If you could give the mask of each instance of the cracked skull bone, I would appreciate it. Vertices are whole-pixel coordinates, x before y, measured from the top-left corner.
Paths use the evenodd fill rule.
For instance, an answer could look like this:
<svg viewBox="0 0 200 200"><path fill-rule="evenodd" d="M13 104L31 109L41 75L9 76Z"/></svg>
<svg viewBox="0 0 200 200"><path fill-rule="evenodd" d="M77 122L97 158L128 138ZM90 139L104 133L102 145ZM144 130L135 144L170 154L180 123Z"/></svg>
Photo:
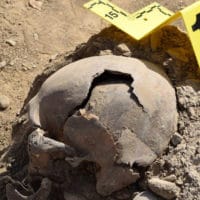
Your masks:
<svg viewBox="0 0 200 200"><path fill-rule="evenodd" d="M140 177L138 169L132 166L146 166L151 164L158 155L162 154L176 128L177 117L175 92L166 75L159 67L149 62L131 58L127 58L119 56L101 56L86 58L72 63L62 68L52 75L44 82L36 96L29 102L28 107L29 120L31 121L33 126L38 128L29 136L29 153L30 159L29 168L36 173L44 174L48 176L45 172L48 168L49 159L51 154L55 152L64 152L66 158L65 160L75 167L79 165L82 161L88 161L96 163L100 167L96 174L96 188L98 193L106 196L134 182ZM45 130L49 135L44 135Z"/></svg>

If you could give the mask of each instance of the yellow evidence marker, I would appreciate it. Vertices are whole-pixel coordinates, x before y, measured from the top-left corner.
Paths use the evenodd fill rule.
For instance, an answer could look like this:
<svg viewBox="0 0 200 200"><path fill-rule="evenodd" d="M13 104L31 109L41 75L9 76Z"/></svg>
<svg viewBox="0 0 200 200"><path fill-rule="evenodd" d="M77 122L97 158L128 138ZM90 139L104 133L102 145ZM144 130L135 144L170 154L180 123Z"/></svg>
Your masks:
<svg viewBox="0 0 200 200"><path fill-rule="evenodd" d="M200 1L197 2L191 5L180 11L180 13L184 21L184 23L186 27L189 37L190 40L195 53L196 58L199 66L200 68Z"/></svg>
<svg viewBox="0 0 200 200"><path fill-rule="evenodd" d="M83 5L85 6L84 7L95 13L114 25L131 36L132 37L137 40L139 40L150 33L161 25L174 14L174 13L165 8L158 3L153 3L142 9L132 14L130 14L107 0L93 0Z"/></svg>
<svg viewBox="0 0 200 200"><path fill-rule="evenodd" d="M154 31L165 25L177 20L177 18L182 17L184 21L188 34L198 62L200 68L200 1L197 2L191 5L176 13L174 13L166 8L155 2L132 14L129 13L118 7L107 0L93 0L83 5L84 7L90 10L100 16L114 25L135 39L139 40L148 35Z"/></svg>

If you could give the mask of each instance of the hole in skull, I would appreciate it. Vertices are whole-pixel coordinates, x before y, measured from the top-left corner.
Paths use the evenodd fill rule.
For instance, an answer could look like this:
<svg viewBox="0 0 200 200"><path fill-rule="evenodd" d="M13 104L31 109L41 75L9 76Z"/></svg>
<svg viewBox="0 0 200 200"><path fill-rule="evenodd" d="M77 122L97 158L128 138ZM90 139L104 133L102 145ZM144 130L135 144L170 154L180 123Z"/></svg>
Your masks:
<svg viewBox="0 0 200 200"><path fill-rule="evenodd" d="M70 117L78 110L85 107L89 100L91 96L92 90L98 85L110 84L121 83L127 84L130 88L129 92L131 93L131 97L133 97L132 92L133 88L131 87L131 83L134 81L130 74L123 73L115 71L105 70L103 73L93 79L92 83L87 96L81 104L76 107L73 111L69 113L68 118ZM134 99L135 101L135 98Z"/></svg>

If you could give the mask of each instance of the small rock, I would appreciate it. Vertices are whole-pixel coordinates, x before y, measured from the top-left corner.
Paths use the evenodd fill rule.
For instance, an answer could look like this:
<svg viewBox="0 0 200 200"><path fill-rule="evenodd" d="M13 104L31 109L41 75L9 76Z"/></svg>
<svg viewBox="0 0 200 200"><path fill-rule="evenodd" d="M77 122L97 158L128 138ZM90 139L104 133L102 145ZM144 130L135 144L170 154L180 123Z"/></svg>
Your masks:
<svg viewBox="0 0 200 200"><path fill-rule="evenodd" d="M162 179L164 180L172 182L175 182L177 178L176 175L172 174L172 175L167 176Z"/></svg>
<svg viewBox="0 0 200 200"><path fill-rule="evenodd" d="M29 0L29 5L33 8L39 10L41 10L43 3L44 0Z"/></svg>
<svg viewBox="0 0 200 200"><path fill-rule="evenodd" d="M0 110L4 110L8 108L10 104L10 101L8 97L4 95L0 95Z"/></svg>
<svg viewBox="0 0 200 200"><path fill-rule="evenodd" d="M8 44L11 46L15 46L16 45L16 41L15 41L12 39L7 39L6 42Z"/></svg>
<svg viewBox="0 0 200 200"><path fill-rule="evenodd" d="M10 66L13 66L15 63L14 59L13 61L12 59L9 63Z"/></svg>
<svg viewBox="0 0 200 200"><path fill-rule="evenodd" d="M28 71L28 68L27 67L23 67L22 70L24 71Z"/></svg>
<svg viewBox="0 0 200 200"><path fill-rule="evenodd" d="M158 200L158 197L157 197L153 194L148 191L145 191L138 194L138 195L133 198L133 200Z"/></svg>
<svg viewBox="0 0 200 200"><path fill-rule="evenodd" d="M178 133L177 132L172 136L171 143L174 144L172 145L176 147L177 145L181 143L182 139L182 136Z"/></svg>
<svg viewBox="0 0 200 200"><path fill-rule="evenodd" d="M116 55L121 54L119 55L123 54L121 55L129 57L131 56L131 52L129 48L126 44L122 43L118 45L115 49L115 54L118 54Z"/></svg>
<svg viewBox="0 0 200 200"><path fill-rule="evenodd" d="M7 61L1 61L0 64L0 68L1 68L5 67L7 63L5 62Z"/></svg>
<svg viewBox="0 0 200 200"><path fill-rule="evenodd" d="M99 56L110 55L112 55L112 51L110 50L101 50L99 54Z"/></svg>
<svg viewBox="0 0 200 200"><path fill-rule="evenodd" d="M36 40L39 40L39 35L36 33L33 34L34 40L38 41Z"/></svg>
<svg viewBox="0 0 200 200"><path fill-rule="evenodd" d="M179 194L180 190L180 188L176 186L176 184L174 183L159 179L160 178L152 178L148 181L148 185L151 190L152 191L156 194L168 200L170 200L174 198Z"/></svg>
<svg viewBox="0 0 200 200"><path fill-rule="evenodd" d="M194 119L196 116L196 115L195 111L193 107L189 107L187 110L188 112L188 116L189 114L190 119Z"/></svg>
<svg viewBox="0 0 200 200"><path fill-rule="evenodd" d="M177 179L176 182L176 184L180 186L183 185L183 180L179 179Z"/></svg>
<svg viewBox="0 0 200 200"><path fill-rule="evenodd" d="M180 105L184 108L185 108L186 101L184 97L178 97L178 101Z"/></svg>
<svg viewBox="0 0 200 200"><path fill-rule="evenodd" d="M49 60L49 62L51 62L57 58L58 54L55 54L51 55L51 56Z"/></svg>
<svg viewBox="0 0 200 200"><path fill-rule="evenodd" d="M199 183L200 185L200 175L195 169L191 168L190 168L187 173L187 177L191 180L192 183Z"/></svg>
<svg viewBox="0 0 200 200"><path fill-rule="evenodd" d="M6 173L7 172L7 168L5 166L1 166L0 169L0 174Z"/></svg>

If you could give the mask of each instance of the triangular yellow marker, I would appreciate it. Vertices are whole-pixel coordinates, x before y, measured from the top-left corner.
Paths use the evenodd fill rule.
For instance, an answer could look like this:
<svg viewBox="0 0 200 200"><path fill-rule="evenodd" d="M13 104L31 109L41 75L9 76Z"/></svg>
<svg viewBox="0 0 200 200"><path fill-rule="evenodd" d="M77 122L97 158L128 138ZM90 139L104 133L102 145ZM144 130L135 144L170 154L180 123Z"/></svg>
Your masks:
<svg viewBox="0 0 200 200"><path fill-rule="evenodd" d="M177 18L182 17L184 21L188 34L196 56L199 65L200 67L200 1L197 2L176 13L174 13L166 8L155 2L136 12L131 14L118 7L107 0L93 0L83 5L84 7L90 10L100 16L114 25L135 39L139 40L156 30L163 26L172 22L173 21L177 20Z"/></svg>
<svg viewBox="0 0 200 200"><path fill-rule="evenodd" d="M184 9L180 11L180 15L181 14L185 24L189 37L190 40L196 56L198 63L200 68L200 1L199 1L189 6Z"/></svg>
<svg viewBox="0 0 200 200"><path fill-rule="evenodd" d="M149 34L173 15L174 13L163 7L159 4L155 2L148 6L132 14L130 14L107 0L93 0L83 5L85 6L84 7L95 13L114 25L120 29L128 34L135 39L138 40L142 39L145 36Z"/></svg>

